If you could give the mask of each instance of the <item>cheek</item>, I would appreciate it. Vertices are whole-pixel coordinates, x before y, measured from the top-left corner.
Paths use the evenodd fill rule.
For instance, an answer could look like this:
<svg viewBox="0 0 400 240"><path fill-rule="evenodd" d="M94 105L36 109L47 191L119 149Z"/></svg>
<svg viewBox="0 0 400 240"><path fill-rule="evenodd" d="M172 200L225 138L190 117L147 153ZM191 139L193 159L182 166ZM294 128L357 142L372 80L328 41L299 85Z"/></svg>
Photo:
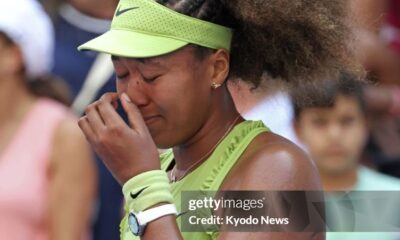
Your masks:
<svg viewBox="0 0 400 240"><path fill-rule="evenodd" d="M184 79L180 79L173 83L165 84L163 83L153 89L153 96L158 96L153 98L155 104L164 116L166 120L162 133L159 137L160 143L167 145L172 145L181 143L196 132L202 124L209 111L211 104L210 98L205 91L201 90L197 82L181 81Z"/></svg>
<svg viewBox="0 0 400 240"><path fill-rule="evenodd" d="M314 159L314 160L317 159L321 158L326 150L326 146L327 144L325 140L325 138L324 131L317 128L310 126L312 125L308 125L306 126L302 126L301 133L302 140L306 147L309 153Z"/></svg>
<svg viewBox="0 0 400 240"><path fill-rule="evenodd" d="M196 90L191 90L190 88L186 88L181 91L173 92L172 91L168 92L168 96L165 96L165 100L162 98L159 99L159 104L158 104L167 115L174 127L180 127L185 126L189 123L195 124L197 121L202 119L202 116L207 110L205 98L200 97Z"/></svg>
<svg viewBox="0 0 400 240"><path fill-rule="evenodd" d="M183 74L182 72L173 79L166 79L158 86L154 88L154 91L157 91L160 97L158 100L160 104L164 103L164 106L168 101L169 105L169 110L179 112L176 114L187 114L195 112L199 112L202 107L207 105L208 98L210 100L210 90L208 90L212 88L207 88L205 83L202 79L194 77L193 73L189 74L189 73Z"/></svg>
<svg viewBox="0 0 400 240"><path fill-rule="evenodd" d="M202 116L198 113L202 111L194 106L190 100L185 99L171 99L170 97L169 101L164 101L157 106L159 110L163 116L165 121L163 123L160 129L158 129L156 142L158 147L167 148L183 143L185 141L197 131L202 122Z"/></svg>
<svg viewBox="0 0 400 240"><path fill-rule="evenodd" d="M187 85L181 82L174 82L174 79L168 80L166 79L156 85L147 90L151 92L152 100L152 105L165 117L168 121L169 128L177 125L181 125L183 120L187 118L188 113L193 103L193 94L187 86Z"/></svg>
<svg viewBox="0 0 400 240"><path fill-rule="evenodd" d="M346 145L352 153L357 154L364 148L368 137L368 131L362 126L357 126L350 129L352 130L349 129L346 134L347 135L346 139L347 139Z"/></svg>
<svg viewBox="0 0 400 240"><path fill-rule="evenodd" d="M313 124L305 124L301 126L301 133L302 139L306 145L309 145L309 147L314 147L322 145L324 137L324 132L326 132L322 129L317 128L313 126L311 125Z"/></svg>
<svg viewBox="0 0 400 240"><path fill-rule="evenodd" d="M121 81L117 80L116 81L116 89L118 94L123 94L121 93L126 92L127 84Z"/></svg>

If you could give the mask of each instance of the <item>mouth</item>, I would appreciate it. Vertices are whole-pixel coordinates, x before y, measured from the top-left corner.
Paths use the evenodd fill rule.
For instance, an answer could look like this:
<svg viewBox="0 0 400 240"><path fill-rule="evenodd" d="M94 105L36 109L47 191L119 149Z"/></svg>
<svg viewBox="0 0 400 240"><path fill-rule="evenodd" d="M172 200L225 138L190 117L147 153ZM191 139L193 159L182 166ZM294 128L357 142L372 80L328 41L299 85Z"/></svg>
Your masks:
<svg viewBox="0 0 400 240"><path fill-rule="evenodd" d="M146 125L148 126L156 122L161 119L161 116L157 115L153 116L148 116L143 118Z"/></svg>
<svg viewBox="0 0 400 240"><path fill-rule="evenodd" d="M342 148L332 148L328 150L327 153L328 155L333 156L342 156L346 154L346 151Z"/></svg>

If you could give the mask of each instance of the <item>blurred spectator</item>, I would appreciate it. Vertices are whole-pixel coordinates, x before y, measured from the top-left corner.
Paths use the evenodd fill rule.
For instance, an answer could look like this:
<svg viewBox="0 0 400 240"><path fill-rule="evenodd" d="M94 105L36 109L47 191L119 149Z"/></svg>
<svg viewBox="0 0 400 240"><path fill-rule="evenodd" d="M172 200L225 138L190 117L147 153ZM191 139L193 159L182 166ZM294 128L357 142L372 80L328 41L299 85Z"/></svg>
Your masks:
<svg viewBox="0 0 400 240"><path fill-rule="evenodd" d="M385 20L383 25L380 30L380 34L381 38L397 56L397 65L400 61L400 0L389 0L387 1L383 1L386 5L387 14L385 16ZM397 77L397 82L399 85L400 81Z"/></svg>
<svg viewBox="0 0 400 240"><path fill-rule="evenodd" d="M369 73L372 78L381 83L388 84L400 84L400 50L398 42L400 42L400 34L396 34L400 28L400 0L383 0L379 1L373 0L352 0L350 5L353 11L356 29L356 33L358 34L356 47L359 59Z"/></svg>
<svg viewBox="0 0 400 240"><path fill-rule="evenodd" d="M52 25L41 6L34 0L0 1L0 164L0 235L2 239L17 240L35 239L68 240L88 239L89 222L96 186L96 174L89 147L78 127L75 118L63 104L36 94L45 94L65 103L68 99L63 90L63 86L44 76L48 74L51 66L54 40Z"/></svg>
<svg viewBox="0 0 400 240"><path fill-rule="evenodd" d="M77 52L77 46L105 32L110 26L112 17L118 1L114 0L70 0L60 4L54 21L56 42L55 45L55 60L53 73L64 78L72 90L73 100L72 109L80 116L88 104L97 99L105 92L115 91L114 72L110 57L105 54L99 54L92 52ZM121 218L123 197L120 185L114 179L104 165L101 160L97 158L97 163L100 182L97 209L93 229L93 236L95 240L114 240L119 239L119 223ZM51 2L44 0L45 4Z"/></svg>
<svg viewBox="0 0 400 240"><path fill-rule="evenodd" d="M57 17L58 9L60 5L63 1L64 0L39 0L39 2L41 2L43 4L44 8L48 14L52 19L56 17Z"/></svg>
<svg viewBox="0 0 400 240"><path fill-rule="evenodd" d="M384 0L380 1L370 0L353 0L350 1L354 14L354 19L357 24L356 31L358 35L356 44L357 56L366 69L368 74L369 78L376 82L376 85L369 86L365 89L365 93L367 105L370 112L369 117L371 125L371 136L365 153L366 159L382 172L400 177L400 131L400 54L400 0Z"/></svg>
<svg viewBox="0 0 400 240"><path fill-rule="evenodd" d="M322 183L324 191L400 191L400 180L380 173L360 165L359 162L368 137L368 127L366 115L366 108L363 98L362 83L356 80L349 75L343 74L338 81L324 81L317 85L305 85L293 95L295 120L294 124L298 137L306 146L320 173ZM327 240L338 239L342 240L349 239L364 239L373 240L380 239L384 240L399 239L399 233L327 233ZM393 205L388 206L391 213L398 210L398 202ZM371 206L375 209L381 207L376 205ZM397 227L398 222L393 224Z"/></svg>

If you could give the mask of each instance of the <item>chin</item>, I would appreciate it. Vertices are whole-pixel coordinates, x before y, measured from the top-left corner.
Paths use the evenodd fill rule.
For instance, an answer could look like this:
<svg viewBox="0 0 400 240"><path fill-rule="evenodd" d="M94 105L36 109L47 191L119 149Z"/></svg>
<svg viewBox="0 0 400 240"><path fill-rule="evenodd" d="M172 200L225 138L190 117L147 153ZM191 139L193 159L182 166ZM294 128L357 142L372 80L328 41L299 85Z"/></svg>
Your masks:
<svg viewBox="0 0 400 240"><path fill-rule="evenodd" d="M172 140L170 136L169 137L166 133L164 137L163 134L158 134L156 135L150 132L150 133L157 148L162 149L167 149L171 148L176 145L170 140Z"/></svg>
<svg viewBox="0 0 400 240"><path fill-rule="evenodd" d="M158 149L162 149L166 150L172 148L173 146L168 144L162 143L157 143L156 141L156 145Z"/></svg>
<svg viewBox="0 0 400 240"><path fill-rule="evenodd" d="M336 176L348 173L348 172L353 170L354 168L355 167L348 165L350 164L342 164L338 165L326 165L321 167L322 172L328 173L330 175Z"/></svg>

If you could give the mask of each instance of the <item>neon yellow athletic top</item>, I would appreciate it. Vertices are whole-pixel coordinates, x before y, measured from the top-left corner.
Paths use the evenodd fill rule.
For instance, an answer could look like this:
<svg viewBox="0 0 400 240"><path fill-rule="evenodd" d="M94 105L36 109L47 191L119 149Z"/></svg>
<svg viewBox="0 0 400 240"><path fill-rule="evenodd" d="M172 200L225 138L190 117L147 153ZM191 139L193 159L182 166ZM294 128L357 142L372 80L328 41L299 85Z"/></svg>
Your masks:
<svg viewBox="0 0 400 240"><path fill-rule="evenodd" d="M261 121L245 121L235 126L232 130L219 145L207 160L181 180L171 184L172 192L177 210L181 212L181 191L217 191L225 178L231 169L254 138L260 133L270 131ZM216 239L218 235L218 232L182 232L184 239L193 240L205 240ZM121 223L121 240L136 240L140 238L134 236L130 231L126 220L128 214L127 212L125 217ZM175 158L171 150L161 155L161 170L167 170ZM177 223L180 229L180 220L177 220Z"/></svg>

